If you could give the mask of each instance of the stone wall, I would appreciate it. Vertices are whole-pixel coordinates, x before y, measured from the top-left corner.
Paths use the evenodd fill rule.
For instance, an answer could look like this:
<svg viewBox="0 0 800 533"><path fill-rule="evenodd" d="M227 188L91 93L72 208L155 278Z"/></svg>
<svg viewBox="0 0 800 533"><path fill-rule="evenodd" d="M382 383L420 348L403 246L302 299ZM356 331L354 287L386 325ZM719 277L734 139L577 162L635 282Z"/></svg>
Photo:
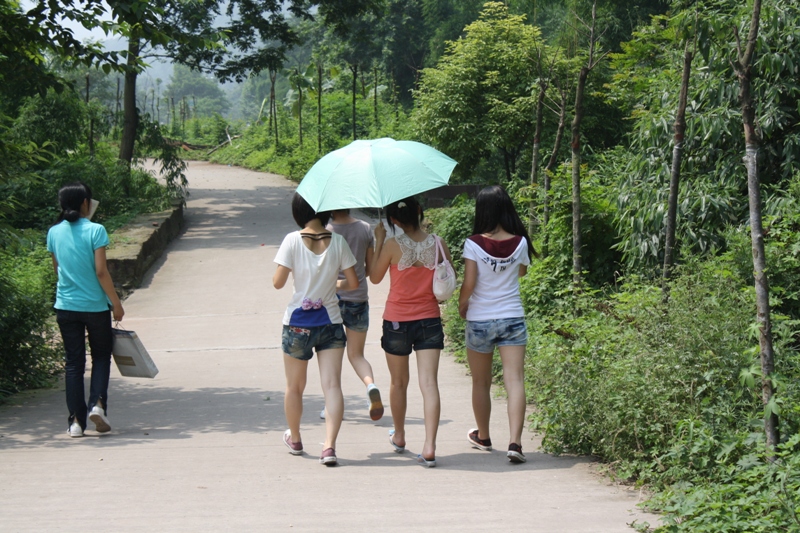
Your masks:
<svg viewBox="0 0 800 533"><path fill-rule="evenodd" d="M115 232L112 237L112 245L107 251L107 263L115 285L122 295L127 295L140 285L147 271L161 255L171 240L178 236L184 226L183 207L177 207L175 209L138 216L128 224Z"/></svg>

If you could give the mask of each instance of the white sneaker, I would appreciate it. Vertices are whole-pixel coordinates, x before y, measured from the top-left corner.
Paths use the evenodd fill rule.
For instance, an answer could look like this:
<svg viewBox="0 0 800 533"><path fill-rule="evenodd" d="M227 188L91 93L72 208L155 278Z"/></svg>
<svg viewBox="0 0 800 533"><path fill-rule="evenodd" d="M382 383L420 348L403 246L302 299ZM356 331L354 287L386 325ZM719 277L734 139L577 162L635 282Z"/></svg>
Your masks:
<svg viewBox="0 0 800 533"><path fill-rule="evenodd" d="M94 423L96 427L96 431L100 433L104 433L110 431L111 427L108 419L102 409L99 405L95 405L89 413L88 418Z"/></svg>
<svg viewBox="0 0 800 533"><path fill-rule="evenodd" d="M326 412L324 408L323 408L320 413L319 418L324 420L325 418L326 420Z"/></svg>
<svg viewBox="0 0 800 533"><path fill-rule="evenodd" d="M68 430L69 437L76 438L85 436L83 430L77 421L74 421L70 426Z"/></svg>

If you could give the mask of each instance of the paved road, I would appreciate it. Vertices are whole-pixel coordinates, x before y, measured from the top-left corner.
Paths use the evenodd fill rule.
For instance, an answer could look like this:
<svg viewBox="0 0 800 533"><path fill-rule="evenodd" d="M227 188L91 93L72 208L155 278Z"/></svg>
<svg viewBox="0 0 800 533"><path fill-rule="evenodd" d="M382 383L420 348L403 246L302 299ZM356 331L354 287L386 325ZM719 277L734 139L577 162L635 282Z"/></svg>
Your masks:
<svg viewBox="0 0 800 533"><path fill-rule="evenodd" d="M204 163L190 164L191 195L187 212L187 227L128 300L123 326L137 331L161 369L155 380L123 378L112 368L109 413L113 431L102 437L90 430L82 440L67 437L63 388L19 395L12 404L0 407L0 531L403 531L627 532L633 519L655 521L635 508L640 494L612 485L596 474L588 458L555 457L538 452L538 439L526 431L523 446L530 461L523 465L510 466L503 451L481 452L470 448L465 436L473 424L470 403L470 381L465 368L444 354L440 372L442 416L435 469L423 469L413 461L423 441L421 396L412 379L409 398L408 453L396 455L389 446L390 413L378 422L369 421L363 388L347 362L342 379L347 411L336 449L341 465L331 469L318 464L325 423L317 417L323 403L316 365L311 364L302 426L307 455L290 456L281 439L285 426L282 404L285 383L280 346L281 317L292 290L275 291L271 285L274 256L284 234L295 229L288 205L295 186L278 176ZM389 285L371 286L371 327L366 350L376 372L377 383L388 397L388 373L379 342L380 317ZM505 403L499 398L494 402L493 435L498 444L507 442Z"/></svg>

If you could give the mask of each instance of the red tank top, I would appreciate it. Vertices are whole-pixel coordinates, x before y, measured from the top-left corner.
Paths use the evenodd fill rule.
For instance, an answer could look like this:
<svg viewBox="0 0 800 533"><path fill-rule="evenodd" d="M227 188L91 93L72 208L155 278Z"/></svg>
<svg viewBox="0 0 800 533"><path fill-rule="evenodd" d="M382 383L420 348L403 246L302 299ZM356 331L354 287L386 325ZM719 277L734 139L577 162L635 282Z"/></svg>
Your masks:
<svg viewBox="0 0 800 533"><path fill-rule="evenodd" d="M386 302L383 319L389 321L404 322L423 319L440 317L440 308L432 290L433 270L423 266L411 267L399 270L397 265L390 265L390 291Z"/></svg>

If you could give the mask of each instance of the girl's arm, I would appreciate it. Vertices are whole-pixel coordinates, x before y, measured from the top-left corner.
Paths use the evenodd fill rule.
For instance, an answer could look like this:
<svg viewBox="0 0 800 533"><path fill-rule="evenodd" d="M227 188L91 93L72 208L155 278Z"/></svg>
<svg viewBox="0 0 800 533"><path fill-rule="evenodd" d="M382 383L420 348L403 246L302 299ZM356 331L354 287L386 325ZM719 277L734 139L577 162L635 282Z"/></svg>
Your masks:
<svg viewBox="0 0 800 533"><path fill-rule="evenodd" d="M106 251L105 247L101 247L96 249L94 253L96 274L102 288L105 293L111 302L113 307L112 312L114 320L118 322L122 320L124 315L124 310L114 287L112 278L107 268Z"/></svg>
<svg viewBox="0 0 800 533"><path fill-rule="evenodd" d="M527 265L520 265L519 269L519 273L518 276L521 277L525 276L527 272Z"/></svg>
<svg viewBox="0 0 800 533"><path fill-rule="evenodd" d="M56 273L56 277L58 274L58 263L56 258L54 254L51 253L52 260L54 271Z"/></svg>
<svg viewBox="0 0 800 533"><path fill-rule="evenodd" d="M282 265L278 265L275 273L273 277L273 285L275 289L282 289L285 285L288 279L290 271L292 270L287 267Z"/></svg>
<svg viewBox="0 0 800 533"><path fill-rule="evenodd" d="M399 246L394 239L390 239L385 245L378 246L376 242L376 250L379 250L378 256L374 264L371 269L369 276L371 283L376 284L380 283L388 270L395 252L399 252Z"/></svg>
<svg viewBox="0 0 800 533"><path fill-rule="evenodd" d="M474 260L468 259L464 259L465 268L464 271L464 279L460 290L458 302L459 313L462 318L466 318L467 311L469 306L469 299L474 291L477 279L477 264Z"/></svg>
<svg viewBox="0 0 800 533"><path fill-rule="evenodd" d="M358 278L356 273L354 267L350 267L342 271L345 276L345 280L337 280L336 287L337 291L344 290L352 290L359 287L359 283Z"/></svg>
<svg viewBox="0 0 800 533"><path fill-rule="evenodd" d="M369 276L372 267L374 262L375 255L373 246L366 249L365 262L365 276Z"/></svg>

